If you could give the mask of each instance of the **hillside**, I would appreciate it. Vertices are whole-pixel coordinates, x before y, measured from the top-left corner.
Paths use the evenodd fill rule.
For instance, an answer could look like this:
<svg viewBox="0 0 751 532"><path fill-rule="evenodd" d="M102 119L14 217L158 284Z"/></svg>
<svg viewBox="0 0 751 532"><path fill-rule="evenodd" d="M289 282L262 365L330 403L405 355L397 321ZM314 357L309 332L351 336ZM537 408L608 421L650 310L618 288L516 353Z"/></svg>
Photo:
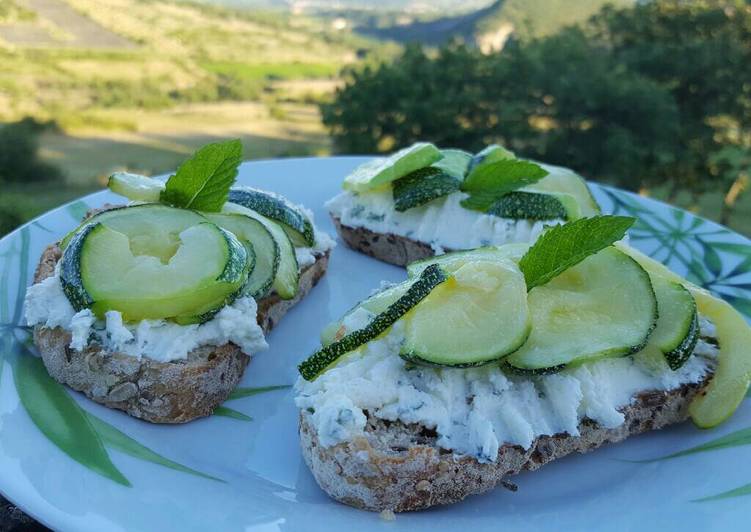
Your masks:
<svg viewBox="0 0 751 532"><path fill-rule="evenodd" d="M410 42L419 42L430 45L438 45L455 37L475 45L488 52L502 48L509 36L513 35L520 38L536 37L548 35L567 25L584 22L605 5L627 6L633 4L636 0L498 0L488 6L465 14L422 20L418 19L387 26L361 26L356 29L364 35L405 43Z"/></svg>
<svg viewBox="0 0 751 532"><path fill-rule="evenodd" d="M268 88L269 83L277 80L334 78L342 66L352 63L377 47L374 43L345 32L337 32L312 19L282 14L250 13L194 4L157 0L3 0L0 20L0 119L11 119L27 115L71 121L71 112L89 113L92 109L128 108L163 108L182 103L243 100L258 100Z"/></svg>
<svg viewBox="0 0 751 532"><path fill-rule="evenodd" d="M174 0L0 0L0 124L29 116L56 124L41 136L42 159L60 168L65 178L58 188L39 187L41 193L50 196L48 204L100 185L102 178L115 169L128 168L150 174L167 172L196 147L217 138L236 136L243 140L248 158L328 153L330 140L320 121L317 103L334 93L342 67L393 55L399 49L331 27L331 22L283 12L246 11Z"/></svg>
<svg viewBox="0 0 751 532"><path fill-rule="evenodd" d="M330 0L197 0L202 3L248 9L265 8L310 13L364 11L375 13L391 12L412 13L442 13L474 10L487 4L493 0L464 0L460 3L456 0L433 0L429 2L422 0L381 0L376 3L371 0L338 0L334 2Z"/></svg>

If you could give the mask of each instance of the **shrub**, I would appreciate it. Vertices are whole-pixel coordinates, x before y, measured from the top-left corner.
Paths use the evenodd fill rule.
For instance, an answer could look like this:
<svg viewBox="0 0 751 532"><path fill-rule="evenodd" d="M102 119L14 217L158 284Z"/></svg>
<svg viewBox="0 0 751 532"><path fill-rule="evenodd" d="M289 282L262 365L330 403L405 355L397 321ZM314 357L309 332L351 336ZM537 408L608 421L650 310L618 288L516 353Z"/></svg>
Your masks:
<svg viewBox="0 0 751 532"><path fill-rule="evenodd" d="M16 194L4 194L0 196L0 237L4 236L25 222L30 216L30 212L34 212L30 201L24 196Z"/></svg>
<svg viewBox="0 0 751 532"><path fill-rule="evenodd" d="M27 183L59 179L62 175L59 169L40 160L38 153L38 137L43 130L54 126L50 124L40 123L32 119L27 118L17 122L11 123L0 126L0 183Z"/></svg>

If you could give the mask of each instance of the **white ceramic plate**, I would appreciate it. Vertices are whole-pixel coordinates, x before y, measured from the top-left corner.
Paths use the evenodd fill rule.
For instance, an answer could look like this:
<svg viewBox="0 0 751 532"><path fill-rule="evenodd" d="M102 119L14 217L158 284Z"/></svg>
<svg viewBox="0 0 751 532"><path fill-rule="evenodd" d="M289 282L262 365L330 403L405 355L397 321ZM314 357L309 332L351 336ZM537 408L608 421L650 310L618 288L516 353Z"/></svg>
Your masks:
<svg viewBox="0 0 751 532"><path fill-rule="evenodd" d="M385 523L379 516L334 503L317 487L299 453L295 410L290 388L229 400L227 413L181 426L154 426L102 407L53 383L25 343L28 331L19 327L23 294L43 248L76 226L85 210L118 198L102 191L45 214L0 241L0 493L52 528L66 530L326 530L359 530L408 529L412 532L446 530L541 530L622 529L728 530L748 528L751 499L741 496L751 492L751 446L751 409L745 403L728 423L713 431L699 431L688 423L607 446L591 454L558 460L538 471L517 476L518 493L500 489L453 506L397 516L395 523ZM608 188L593 187L604 210L641 216L630 237L636 246L729 300L747 316L751 315L751 242L717 225L659 203ZM404 272L339 246L333 252L329 272L312 293L288 314L269 337L270 350L255 356L240 385L246 392L260 386L293 384L296 364L317 346L321 328L371 291L382 279L396 281L404 278ZM351 157L253 162L243 165L238 182L276 191L312 209L321 228L334 233L322 203L338 191L342 178L364 159ZM729 435L732 445L666 460L634 462L660 457ZM694 501L722 494L720 499Z"/></svg>

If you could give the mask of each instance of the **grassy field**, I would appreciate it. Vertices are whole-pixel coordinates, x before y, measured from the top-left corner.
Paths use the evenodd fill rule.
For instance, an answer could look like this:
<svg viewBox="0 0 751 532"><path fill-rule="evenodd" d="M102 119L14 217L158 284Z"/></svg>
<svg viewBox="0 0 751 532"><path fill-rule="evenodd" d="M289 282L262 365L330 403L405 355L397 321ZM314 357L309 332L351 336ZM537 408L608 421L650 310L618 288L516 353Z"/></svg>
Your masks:
<svg viewBox="0 0 751 532"><path fill-rule="evenodd" d="M57 121L72 130L95 109L165 109L177 105L223 101L260 101L277 80L304 80L335 79L342 67L353 64L365 57L373 58L396 51L395 47L358 37L349 32L333 30L323 22L303 17L235 11L167 0L148 2L126 0L12 0L18 8L0 12L0 119L10 120L29 115ZM30 37L20 43L7 36L20 29ZM67 13L51 15L47 6L55 3ZM22 13L36 13L36 18L21 21Z"/></svg>
<svg viewBox="0 0 751 532"><path fill-rule="evenodd" d="M257 158L328 154L330 150L330 141L320 122L317 107L307 104L288 103L278 104L275 113L262 103L230 103L184 105L160 112L146 111L135 112L118 110L100 111L96 114L103 121L119 122L131 120L138 124L137 130L103 131L93 128L81 128L74 133L43 133L41 155L43 159L61 168L66 176L66 185L79 187L98 182L102 184L111 171L126 169L152 175L168 172L176 167L179 162L201 145L219 139L237 137L243 139L245 158Z"/></svg>

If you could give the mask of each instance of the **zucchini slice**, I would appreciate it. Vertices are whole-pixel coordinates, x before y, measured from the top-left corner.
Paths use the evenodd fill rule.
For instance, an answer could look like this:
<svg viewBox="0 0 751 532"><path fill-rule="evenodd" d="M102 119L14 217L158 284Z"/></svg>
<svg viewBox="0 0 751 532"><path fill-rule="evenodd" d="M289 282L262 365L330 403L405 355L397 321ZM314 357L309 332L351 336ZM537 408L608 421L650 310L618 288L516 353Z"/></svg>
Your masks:
<svg viewBox="0 0 751 532"><path fill-rule="evenodd" d="M373 314L379 314L405 293L415 278L419 278L420 274L431 264L436 264L450 275L469 262L487 261L502 261L510 259L515 262L519 261L529 247L527 243L515 243L497 247L491 246L463 251L454 252L411 263L406 267L410 279L404 282L389 287L374 294L348 311L341 320L330 323L321 333L321 340L323 345L330 344L347 331L343 328L343 323L347 316L362 308Z"/></svg>
<svg viewBox="0 0 751 532"><path fill-rule="evenodd" d="M137 248L134 252L138 253L142 242L149 242L152 248L151 252L158 253L160 249L167 253L173 253L177 244L179 233L191 226L207 221L205 217L194 211L179 209L155 203L119 207L103 211L84 221L74 230L64 237L60 244L61 249L65 249L73 237L85 226L94 223L101 223L117 231L129 234L139 235L134 243Z"/></svg>
<svg viewBox="0 0 751 532"><path fill-rule="evenodd" d="M543 193L518 190L504 195L488 210L488 214L492 214L501 217L515 219L548 220L558 219L571 220L581 218L581 210L575 198L569 194L561 193Z"/></svg>
<svg viewBox="0 0 751 532"><path fill-rule="evenodd" d="M354 192L366 192L380 187L407 175L414 171L431 165L443 157L441 152L433 143L419 142L398 151L387 157L376 158L359 166L344 179L343 188Z"/></svg>
<svg viewBox="0 0 751 532"><path fill-rule="evenodd" d="M434 290L438 286L445 282L448 278L445 272L437 265L431 265L423 271L418 279L409 287L405 293L378 315L364 328L350 332L338 340L321 348L307 359L298 365L298 370L304 379L311 381L337 363L341 357L376 338L387 330L398 320L410 311Z"/></svg>
<svg viewBox="0 0 751 532"><path fill-rule="evenodd" d="M573 196L580 210L580 217L589 217L597 215L601 213L600 208L593 196L585 180L579 175L568 169L556 167L552 167L544 167L549 171L548 175L535 183L524 188L524 191L554 194L564 193ZM571 220L576 218L568 218Z"/></svg>
<svg viewBox="0 0 751 532"><path fill-rule="evenodd" d="M689 413L694 423L701 428L710 428L718 425L730 417L747 395L751 378L751 328L740 313L727 302L713 296L707 291L698 288L691 290L695 298L700 313L710 319L715 324L720 350L717 367L705 391L694 398L689 407Z"/></svg>
<svg viewBox="0 0 751 532"><path fill-rule="evenodd" d="M165 183L160 181L146 176L124 172L116 172L109 177L107 187L114 193L135 201L158 202L160 198L161 193L165 188Z"/></svg>
<svg viewBox="0 0 751 532"><path fill-rule="evenodd" d="M75 309L90 308L99 317L103 317L106 311L113 310L121 312L124 320L133 322L145 319L171 319L183 323L197 321L224 306L241 288L247 276L249 264L247 250L231 233L205 220L182 231L174 248L168 250L160 246L164 235L142 233L130 227L130 232L116 229L103 223L89 224L72 238L61 259L61 282L66 295ZM136 210L132 217L140 216Z"/></svg>
<svg viewBox="0 0 751 532"><path fill-rule="evenodd" d="M656 299L648 273L631 257L611 246L591 256L544 284L533 288L527 296L532 322L532 330L528 340L519 350L504 360L515 369L530 372L554 369L607 357L623 356L639 351L645 344L656 323L658 310Z"/></svg>
<svg viewBox="0 0 751 532"><path fill-rule="evenodd" d="M442 149L441 152L444 157L431 165L433 167L439 168L448 174L461 181L467 173L472 160L472 155L464 150L454 149Z"/></svg>
<svg viewBox="0 0 751 532"><path fill-rule="evenodd" d="M403 358L413 363L452 367L467 367L483 365L500 359L517 350L527 339L531 328L527 303L527 290L523 274L512 260L505 259L469 262L458 268L446 282L438 286L405 317L405 341L399 354Z"/></svg>
<svg viewBox="0 0 751 532"><path fill-rule="evenodd" d="M515 157L514 153L497 144L493 144L488 146L473 156L468 167L467 175L472 174L477 169L486 164L488 164L505 159L514 159Z"/></svg>
<svg viewBox="0 0 751 532"><path fill-rule="evenodd" d="M280 224L295 245L299 247L311 247L315 245L314 227L308 217L302 210L285 198L277 194L248 187L232 188L229 193L229 202L244 206Z"/></svg>
<svg viewBox="0 0 751 532"><path fill-rule="evenodd" d="M429 202L459 190L460 186L460 181L440 168L433 166L429 166L415 171L393 182L393 197L395 210L401 212L423 205Z"/></svg>
<svg viewBox="0 0 751 532"><path fill-rule="evenodd" d="M272 237L276 243L279 254L279 263L272 283L272 287L282 299L291 299L295 297L299 288L299 268L293 244L287 233L283 230L282 226L251 209L232 203L228 202L224 205L222 214L242 214L260 222Z"/></svg>
<svg viewBox="0 0 751 532"><path fill-rule="evenodd" d="M639 251L619 242L618 247L641 264L651 274L680 283L689 290L695 300L699 313L712 321L716 328L719 347L718 364L710 381L703 393L696 396L689 406L689 413L694 423L701 428L711 428L720 424L731 416L747 395L751 379L751 328L742 315L727 302L714 296L708 291L693 284L671 271L664 265Z"/></svg>
<svg viewBox="0 0 751 532"><path fill-rule="evenodd" d="M410 278L418 276L429 264L438 264L447 272L452 273L469 262L480 261L496 261L508 259L518 263L530 247L530 243L513 243L500 246L489 246L462 251L451 252L446 254L417 261L410 263L407 267L407 273Z"/></svg>
<svg viewBox="0 0 751 532"><path fill-rule="evenodd" d="M241 295L254 297L258 299L266 295L271 288L280 264L280 257L279 246L270 232L263 223L256 219L241 213L223 214L207 213L206 217L214 223L230 231L242 242L251 246L255 254L255 265L251 270L247 281L243 287Z"/></svg>
<svg viewBox="0 0 751 532"><path fill-rule="evenodd" d="M649 339L647 347L656 349L663 354L668 365L673 370L680 368L692 354L699 337L698 315L695 300L689 291L679 283L669 281L657 276L651 276L652 285L654 289L657 301L659 316L656 326Z"/></svg>
<svg viewBox="0 0 751 532"><path fill-rule="evenodd" d="M327 325L321 333L321 342L323 346L328 345L341 338L347 331L343 324L346 318L360 309L364 309L373 315L377 315L383 312L391 305L404 295L411 285L413 281L410 280L391 286L372 295L356 305L344 314L342 318Z"/></svg>

